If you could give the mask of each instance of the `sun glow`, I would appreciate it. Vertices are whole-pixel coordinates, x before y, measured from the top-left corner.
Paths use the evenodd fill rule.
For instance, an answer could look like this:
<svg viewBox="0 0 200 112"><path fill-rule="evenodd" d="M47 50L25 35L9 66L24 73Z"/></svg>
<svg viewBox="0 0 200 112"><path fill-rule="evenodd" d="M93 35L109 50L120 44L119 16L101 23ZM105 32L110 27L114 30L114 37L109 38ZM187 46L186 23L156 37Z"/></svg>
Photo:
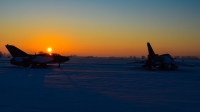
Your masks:
<svg viewBox="0 0 200 112"><path fill-rule="evenodd" d="M52 48L48 48L47 50L50 54L52 52Z"/></svg>

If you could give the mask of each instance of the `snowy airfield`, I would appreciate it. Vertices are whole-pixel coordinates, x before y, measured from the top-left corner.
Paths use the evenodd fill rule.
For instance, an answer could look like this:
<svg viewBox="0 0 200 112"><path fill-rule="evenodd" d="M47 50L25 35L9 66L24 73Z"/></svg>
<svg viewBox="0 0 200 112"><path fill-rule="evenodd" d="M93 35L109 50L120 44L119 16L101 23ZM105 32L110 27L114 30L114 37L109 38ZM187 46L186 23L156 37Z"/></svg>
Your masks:
<svg viewBox="0 0 200 112"><path fill-rule="evenodd" d="M36 68L25 68L12 65L4 61L0 61L0 112L84 112L142 112L185 112L200 112L200 60L191 60L186 62L193 63L195 67L180 67L176 70L171 70L167 71L163 70L150 70L141 68L140 65L133 65L125 64L134 60L126 59L92 58L80 58L72 58L68 63L61 64L61 68L57 67L57 63L46 69Z"/></svg>

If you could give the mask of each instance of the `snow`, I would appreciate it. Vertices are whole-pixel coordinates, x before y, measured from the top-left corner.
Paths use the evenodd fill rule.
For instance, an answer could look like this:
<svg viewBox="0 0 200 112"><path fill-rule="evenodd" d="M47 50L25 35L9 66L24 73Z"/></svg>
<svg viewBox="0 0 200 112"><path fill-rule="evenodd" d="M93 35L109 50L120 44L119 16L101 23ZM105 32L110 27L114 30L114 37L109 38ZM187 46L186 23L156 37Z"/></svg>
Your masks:
<svg viewBox="0 0 200 112"><path fill-rule="evenodd" d="M131 61L130 59L100 58L71 58L69 62L61 64L61 68L56 67L59 64L54 64L50 67L46 69L36 68L26 68L15 66L3 61L0 61L0 112L9 112L13 111L18 112L78 112L82 111L89 112L129 112L138 111L167 112L171 111L192 112L200 112L200 60L191 60L188 62L194 63L195 67L180 67L176 70L152 70L144 69L137 65L133 65L125 64Z"/></svg>

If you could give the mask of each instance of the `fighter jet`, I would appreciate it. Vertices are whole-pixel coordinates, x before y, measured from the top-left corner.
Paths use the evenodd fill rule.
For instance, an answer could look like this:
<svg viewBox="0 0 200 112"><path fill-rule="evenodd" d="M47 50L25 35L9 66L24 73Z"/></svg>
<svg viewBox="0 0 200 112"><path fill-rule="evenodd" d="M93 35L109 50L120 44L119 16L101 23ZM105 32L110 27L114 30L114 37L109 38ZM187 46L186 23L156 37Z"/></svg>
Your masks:
<svg viewBox="0 0 200 112"><path fill-rule="evenodd" d="M193 65L191 65L187 64L174 61L174 59L169 55L171 54L163 54L161 55L155 54L150 44L151 43L147 43L148 51L149 55L148 53L148 59L144 61L132 62L131 62L127 64L136 63L141 63L145 64L141 66L144 68L148 68L150 69L155 68L167 70L168 69L177 69L178 67L178 65L185 66L193 67Z"/></svg>
<svg viewBox="0 0 200 112"><path fill-rule="evenodd" d="M32 68L40 67L45 68L47 67L47 64L52 63L57 63L59 64L58 67L60 67L60 64L65 62L70 60L69 57L62 56L58 54L51 54L51 55L46 53L44 54L39 54L31 55L26 53L13 45L7 45L9 44L5 45L8 50L12 56L13 57L10 61L11 64L24 67L28 67L30 66Z"/></svg>

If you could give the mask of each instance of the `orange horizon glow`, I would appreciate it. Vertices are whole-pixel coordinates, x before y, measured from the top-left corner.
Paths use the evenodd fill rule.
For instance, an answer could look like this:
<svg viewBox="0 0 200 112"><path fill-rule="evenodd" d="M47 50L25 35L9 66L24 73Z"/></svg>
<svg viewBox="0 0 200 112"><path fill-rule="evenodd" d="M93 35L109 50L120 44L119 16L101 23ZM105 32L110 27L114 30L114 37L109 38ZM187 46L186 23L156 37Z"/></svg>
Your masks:
<svg viewBox="0 0 200 112"><path fill-rule="evenodd" d="M146 43L144 43L141 45L139 44L133 48L129 47L131 48L125 47L119 48L116 50L112 48L100 47L99 48L94 46L95 47L90 47L90 49L86 48L79 49L75 47L73 48L68 48L64 43L62 44L54 44L56 43L49 45L48 43L47 45L41 44L40 46L34 47L35 43L31 44L11 44L14 45L20 49L30 54L38 53L40 51L46 51L47 46L53 46L50 48L54 48L54 53L57 53L63 55L69 56L70 55L84 56L88 56L107 57L127 57L134 56L139 57L143 56L147 57L148 53ZM197 52L193 51L187 50L181 48L181 46L178 48L176 48L172 46L159 46L161 45L151 43L155 53L160 55L163 54L168 53L172 56L195 56L200 57L200 55L192 55ZM3 51L1 52L8 53L7 49L5 47L5 52ZM47 52L50 53L52 52ZM138 49L139 48L141 49Z"/></svg>
<svg viewBox="0 0 200 112"><path fill-rule="evenodd" d="M52 52L64 55L90 56L111 57L147 56L148 55L147 42L150 42L156 54L163 54L168 53L174 56L196 56L200 57L200 50L199 52L200 44L200 26L199 22L200 18L199 12L200 8L196 1L186 3L181 1L151 1L151 5L146 1L122 1L114 2L103 1L100 3L96 1L80 2L76 1L72 2L66 1L22 1L11 2L4 0L6 1L1 1L0 8L0 25L0 52L9 53L5 47L6 44L16 45L15 46L29 54L34 54L41 51L46 52L48 47L54 48ZM191 6L194 8L186 8Z"/></svg>

